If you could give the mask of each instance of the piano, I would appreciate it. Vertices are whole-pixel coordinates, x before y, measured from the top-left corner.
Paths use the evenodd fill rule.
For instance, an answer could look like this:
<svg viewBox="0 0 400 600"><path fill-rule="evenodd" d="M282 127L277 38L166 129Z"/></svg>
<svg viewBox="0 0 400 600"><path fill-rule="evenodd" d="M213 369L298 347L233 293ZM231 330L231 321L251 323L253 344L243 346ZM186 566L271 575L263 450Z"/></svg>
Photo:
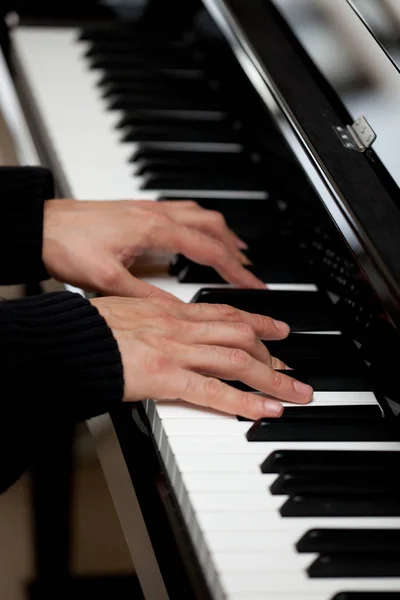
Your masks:
<svg viewBox="0 0 400 600"><path fill-rule="evenodd" d="M400 311L399 110L400 91L399 48L400 15L394 0L375 4L395 32L392 36L379 20L371 24L361 1L217 0L137 2L135 17L127 21L119 16L64 23L23 17L10 31L10 48L3 73L17 108L13 123L22 156L52 167L61 195L83 199L147 198L156 201L191 199L209 209L221 211L232 228L248 242L252 269L267 283L266 291L236 290L221 281L215 272L179 256L148 274L146 280L188 302L224 303L288 320L293 332L286 341L272 343L274 354L291 366L300 378L313 384L316 396L309 406L286 407L282 419L251 422L175 402L155 404L151 399L89 422L103 468L146 599L266 600L400 600L400 432L398 419L400 396L398 373Z"/></svg>

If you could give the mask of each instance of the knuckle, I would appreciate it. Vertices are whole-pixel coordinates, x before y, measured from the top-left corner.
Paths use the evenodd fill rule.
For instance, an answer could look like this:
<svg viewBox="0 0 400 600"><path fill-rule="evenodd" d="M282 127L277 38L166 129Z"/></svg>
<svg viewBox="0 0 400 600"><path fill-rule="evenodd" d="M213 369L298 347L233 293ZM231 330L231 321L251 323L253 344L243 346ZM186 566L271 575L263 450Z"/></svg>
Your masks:
<svg viewBox="0 0 400 600"><path fill-rule="evenodd" d="M194 388L194 383L192 375L189 373L184 383L183 398L181 399L184 399L189 396L189 398Z"/></svg>
<svg viewBox="0 0 400 600"><path fill-rule="evenodd" d="M224 387L224 385L219 380L211 378L206 378L205 384L204 385L205 389L205 393L208 398L212 400L218 399L218 397L222 394Z"/></svg>
<svg viewBox="0 0 400 600"><path fill-rule="evenodd" d="M253 316L255 325L259 330L263 330L269 327L272 320L270 317L266 317L258 314L254 314Z"/></svg>
<svg viewBox="0 0 400 600"><path fill-rule="evenodd" d="M226 222L224 217L220 212L216 211L209 211L209 215L216 225L220 226L225 226Z"/></svg>
<svg viewBox="0 0 400 600"><path fill-rule="evenodd" d="M172 220L166 214L156 212L152 213L146 211L146 221L149 232L156 233L160 230L169 227Z"/></svg>
<svg viewBox="0 0 400 600"><path fill-rule="evenodd" d="M175 325L177 320L175 316L167 313L160 317L159 316L158 322L160 327L165 330L171 329Z"/></svg>
<svg viewBox="0 0 400 600"><path fill-rule="evenodd" d="M224 319L232 319L237 318L237 310L233 307L229 305L224 304L216 305L218 307L217 309L220 316Z"/></svg>
<svg viewBox="0 0 400 600"><path fill-rule="evenodd" d="M230 259L230 257L226 248L220 241L213 240L213 264L217 267L222 268L226 266Z"/></svg>
<svg viewBox="0 0 400 600"><path fill-rule="evenodd" d="M278 390L282 387L283 383L283 375L275 371L272 371L271 378L271 384L273 388Z"/></svg>
<svg viewBox="0 0 400 600"><path fill-rule="evenodd" d="M238 395L238 403L240 414L244 416L252 416L255 412L255 399L250 396L252 395L242 392Z"/></svg>
<svg viewBox="0 0 400 600"><path fill-rule="evenodd" d="M199 209L201 208L199 204L195 201L191 200L189 200L185 202L186 206L193 209Z"/></svg>
<svg viewBox="0 0 400 600"><path fill-rule="evenodd" d="M230 362L237 368L244 369L248 367L251 361L251 356L244 351L238 349L234 349L230 351Z"/></svg>
<svg viewBox="0 0 400 600"><path fill-rule="evenodd" d="M102 289L106 290L110 290L114 288L118 283L120 279L120 272L113 266L108 267L104 265L97 281L100 285Z"/></svg>
<svg viewBox="0 0 400 600"><path fill-rule="evenodd" d="M146 357L145 362L145 369L148 374L157 374L165 372L166 369L170 367L171 361L168 356L160 352L152 352Z"/></svg>
<svg viewBox="0 0 400 600"><path fill-rule="evenodd" d="M235 324L235 326L236 330L239 335L245 339L248 340L254 341L256 337L255 333L253 329L249 324L243 322L239 322Z"/></svg>

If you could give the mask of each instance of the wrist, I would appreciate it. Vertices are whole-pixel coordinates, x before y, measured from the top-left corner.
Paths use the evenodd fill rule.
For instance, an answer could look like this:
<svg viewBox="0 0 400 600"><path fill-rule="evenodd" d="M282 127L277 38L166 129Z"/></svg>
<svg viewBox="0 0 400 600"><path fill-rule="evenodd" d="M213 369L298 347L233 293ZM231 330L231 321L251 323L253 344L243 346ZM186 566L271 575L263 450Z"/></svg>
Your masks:
<svg viewBox="0 0 400 600"><path fill-rule="evenodd" d="M62 245L63 236L68 226L67 219L68 214L76 201L68 200L51 199L44 202L43 213L43 231L42 254L42 260L48 273L58 279L58 273L62 259Z"/></svg>

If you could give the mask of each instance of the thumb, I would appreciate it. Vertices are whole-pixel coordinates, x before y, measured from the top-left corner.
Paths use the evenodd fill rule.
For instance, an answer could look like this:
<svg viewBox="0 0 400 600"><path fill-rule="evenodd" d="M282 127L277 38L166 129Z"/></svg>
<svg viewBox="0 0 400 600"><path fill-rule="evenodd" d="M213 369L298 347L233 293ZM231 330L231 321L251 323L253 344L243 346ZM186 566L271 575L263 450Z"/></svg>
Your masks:
<svg viewBox="0 0 400 600"><path fill-rule="evenodd" d="M118 263L107 270L101 282L96 286L100 292L106 295L141 298L162 298L175 301L180 302L178 298L169 293L162 290L152 285L142 281L133 276L122 264Z"/></svg>

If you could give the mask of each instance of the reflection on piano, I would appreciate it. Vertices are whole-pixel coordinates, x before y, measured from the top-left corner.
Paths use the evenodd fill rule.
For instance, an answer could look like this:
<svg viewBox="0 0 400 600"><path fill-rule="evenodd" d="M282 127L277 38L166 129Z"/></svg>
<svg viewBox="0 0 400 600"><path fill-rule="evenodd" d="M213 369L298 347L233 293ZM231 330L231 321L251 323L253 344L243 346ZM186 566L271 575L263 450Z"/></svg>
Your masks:
<svg viewBox="0 0 400 600"><path fill-rule="evenodd" d="M133 409L125 406L112 419L169 597L226 600L369 600L400 599L400 436L396 407L400 395L397 377L400 271L398 189L371 148L364 153L344 147L334 129L352 122L339 98L310 61L270 0L205 0L204 5L187 2L184 18L175 19L180 7L163 3L163 21L157 15L157 4L138 22L111 21L89 27L19 27L12 34L14 80L43 160L55 170L61 193L78 198L113 198L192 199L206 207L222 211L230 225L248 244L252 268L268 285L266 292L233 290L209 270L178 255L165 273L147 277L149 281L187 301L224 303L289 321L293 332L286 342L274 343L273 352L316 388L312 405L287 407L281 420L267 419L254 423L175 403L156 405L150 400ZM128 529L122 507L119 515L127 537L134 535ZM293 131L309 153L307 157L293 139ZM119 495L109 476L111 493Z"/></svg>

